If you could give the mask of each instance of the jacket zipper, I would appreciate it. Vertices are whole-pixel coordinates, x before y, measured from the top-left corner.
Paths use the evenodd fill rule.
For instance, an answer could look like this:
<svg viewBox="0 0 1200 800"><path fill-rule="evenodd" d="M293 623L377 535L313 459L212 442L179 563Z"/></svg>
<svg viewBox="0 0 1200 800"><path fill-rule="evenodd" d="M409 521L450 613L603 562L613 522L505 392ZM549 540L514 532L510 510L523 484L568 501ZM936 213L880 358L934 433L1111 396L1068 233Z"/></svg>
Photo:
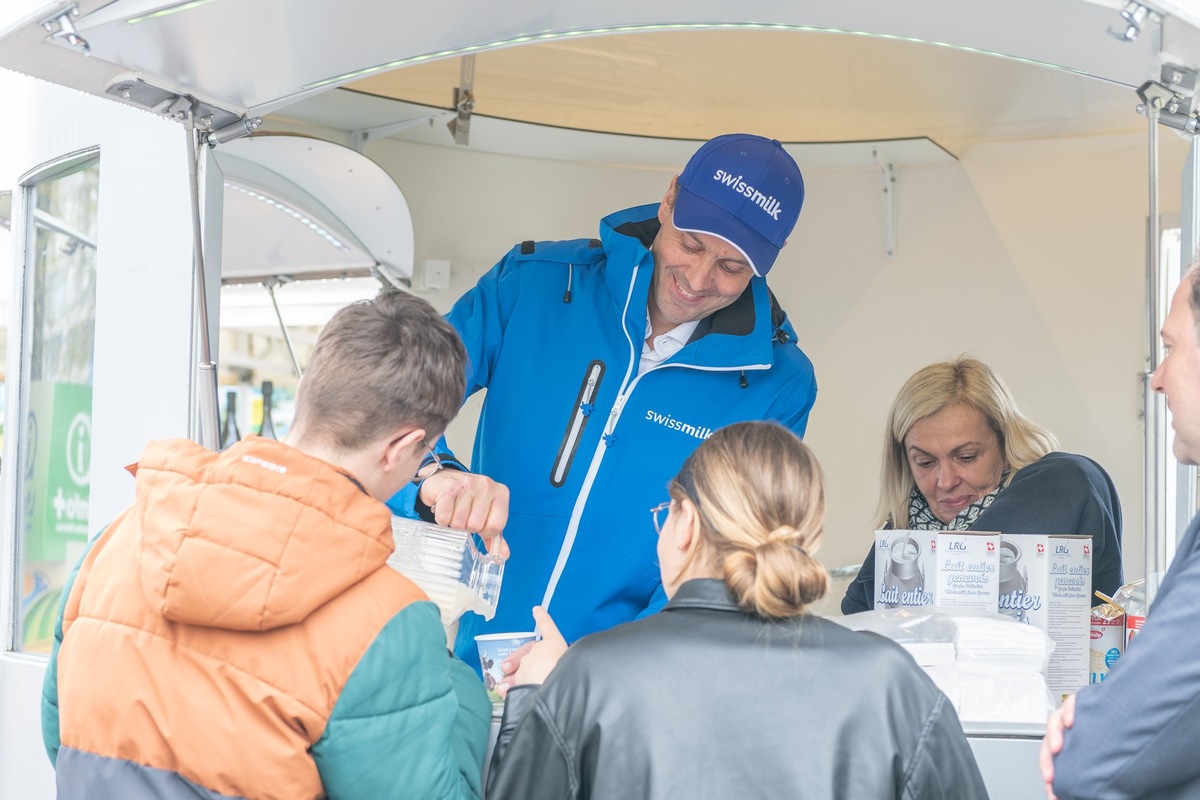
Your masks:
<svg viewBox="0 0 1200 800"><path fill-rule="evenodd" d="M593 402L605 369L604 362L595 359L589 364L575 403L574 411L566 430L550 476L550 481L553 486L560 487L564 484L572 463L580 440L593 408Z"/></svg>
<svg viewBox="0 0 1200 800"><path fill-rule="evenodd" d="M630 346L630 361L605 425L604 434L598 441L579 493L576 498L560 550L543 596L541 606L548 610L576 539L581 518L588 501L591 489L620 417L627 398L642 376L635 370L640 358L640 352L626 328L625 337ZM686 368L704 371L735 371L739 369L753 370L768 369L770 364L759 364L717 368L680 364L659 365L646 372L664 368ZM640 265L635 265L629 284L621 318L625 319L630 304Z"/></svg>

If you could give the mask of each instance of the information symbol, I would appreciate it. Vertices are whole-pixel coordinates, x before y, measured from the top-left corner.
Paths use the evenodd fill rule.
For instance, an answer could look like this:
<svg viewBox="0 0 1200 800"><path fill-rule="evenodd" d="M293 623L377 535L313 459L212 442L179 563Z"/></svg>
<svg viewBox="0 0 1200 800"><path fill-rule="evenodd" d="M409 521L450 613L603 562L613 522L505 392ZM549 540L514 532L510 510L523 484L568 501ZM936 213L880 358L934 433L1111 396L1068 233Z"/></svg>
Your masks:
<svg viewBox="0 0 1200 800"><path fill-rule="evenodd" d="M68 472L72 481L78 486L87 486L90 482L90 455L91 443L90 416L85 413L79 413L74 418L69 427L66 439L66 463Z"/></svg>

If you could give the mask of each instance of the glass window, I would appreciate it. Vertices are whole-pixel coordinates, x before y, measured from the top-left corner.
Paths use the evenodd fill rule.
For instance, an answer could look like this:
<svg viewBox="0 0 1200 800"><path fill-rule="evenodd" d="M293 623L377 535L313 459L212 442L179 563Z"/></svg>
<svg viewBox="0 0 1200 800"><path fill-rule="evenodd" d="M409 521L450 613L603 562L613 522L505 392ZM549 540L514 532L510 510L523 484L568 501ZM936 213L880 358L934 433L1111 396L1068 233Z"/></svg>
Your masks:
<svg viewBox="0 0 1200 800"><path fill-rule="evenodd" d="M49 652L60 597L68 575L84 550L89 535L88 518L95 311L99 168L99 156L94 154L64 163L24 184L24 268L21 394L23 430L16 457L21 468L16 478L17 593L14 650L26 652Z"/></svg>

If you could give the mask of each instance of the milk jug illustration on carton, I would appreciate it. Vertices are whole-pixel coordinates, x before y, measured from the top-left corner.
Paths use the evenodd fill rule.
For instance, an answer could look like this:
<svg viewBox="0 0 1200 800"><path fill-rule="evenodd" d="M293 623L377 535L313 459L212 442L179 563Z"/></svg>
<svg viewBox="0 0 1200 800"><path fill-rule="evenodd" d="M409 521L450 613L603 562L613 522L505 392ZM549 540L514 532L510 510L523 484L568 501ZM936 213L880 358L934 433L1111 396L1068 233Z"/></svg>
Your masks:
<svg viewBox="0 0 1200 800"><path fill-rule="evenodd" d="M899 536L890 544L887 572L887 584L896 586L902 594L916 590L923 590L925 578L921 566L921 544L914 536Z"/></svg>
<svg viewBox="0 0 1200 800"><path fill-rule="evenodd" d="M1016 542L1005 539L1000 543L998 575L999 579L999 612L1009 616L1020 622L1029 623L1026 603L1022 601L1028 590L1028 570L1021 562L1022 552L1020 547Z"/></svg>
<svg viewBox="0 0 1200 800"><path fill-rule="evenodd" d="M911 607L928 605L933 602L932 591L926 580L931 578L929 565L931 551L927 549L928 541L922 541L924 532L903 530L876 530L875 571L875 605L879 608Z"/></svg>

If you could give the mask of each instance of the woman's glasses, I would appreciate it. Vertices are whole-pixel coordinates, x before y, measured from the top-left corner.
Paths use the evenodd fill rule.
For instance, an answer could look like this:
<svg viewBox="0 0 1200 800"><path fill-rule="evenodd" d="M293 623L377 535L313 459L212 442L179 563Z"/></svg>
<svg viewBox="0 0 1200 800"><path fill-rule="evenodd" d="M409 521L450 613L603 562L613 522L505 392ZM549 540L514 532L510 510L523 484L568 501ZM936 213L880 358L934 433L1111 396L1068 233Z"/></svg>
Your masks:
<svg viewBox="0 0 1200 800"><path fill-rule="evenodd" d="M656 533L661 536L662 530L662 526L665 522L665 519L659 519L664 511L668 512L672 501L668 500L650 509L652 516Z"/></svg>

